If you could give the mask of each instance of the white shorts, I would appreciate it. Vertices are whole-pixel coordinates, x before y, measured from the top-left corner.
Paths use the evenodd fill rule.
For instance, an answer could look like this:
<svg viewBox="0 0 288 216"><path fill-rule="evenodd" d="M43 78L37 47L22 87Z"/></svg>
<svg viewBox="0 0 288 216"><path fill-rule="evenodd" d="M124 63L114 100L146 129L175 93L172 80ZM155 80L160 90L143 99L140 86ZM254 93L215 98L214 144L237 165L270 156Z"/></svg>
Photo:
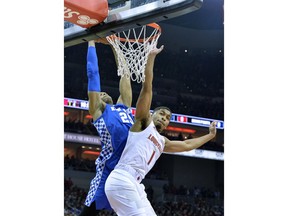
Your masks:
<svg viewBox="0 0 288 216"><path fill-rule="evenodd" d="M106 181L105 186L105 192L110 204L118 216L156 216L156 214L147 198L147 194L146 194L144 185L139 183L132 175L125 170L119 169L114 169L110 174Z"/></svg>

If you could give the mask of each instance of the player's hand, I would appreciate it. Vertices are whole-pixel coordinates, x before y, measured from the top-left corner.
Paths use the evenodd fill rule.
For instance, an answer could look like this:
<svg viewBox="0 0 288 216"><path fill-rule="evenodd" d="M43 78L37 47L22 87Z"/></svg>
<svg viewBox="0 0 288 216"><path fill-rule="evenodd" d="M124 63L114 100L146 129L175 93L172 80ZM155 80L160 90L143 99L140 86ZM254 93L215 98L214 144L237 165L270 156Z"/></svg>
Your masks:
<svg viewBox="0 0 288 216"><path fill-rule="evenodd" d="M163 44L160 48L155 47L155 48L150 51L149 55L154 55L155 56L161 52L163 50L164 46Z"/></svg>
<svg viewBox="0 0 288 216"><path fill-rule="evenodd" d="M217 131L216 129L217 121L213 121L210 125L209 129L209 133L215 136Z"/></svg>

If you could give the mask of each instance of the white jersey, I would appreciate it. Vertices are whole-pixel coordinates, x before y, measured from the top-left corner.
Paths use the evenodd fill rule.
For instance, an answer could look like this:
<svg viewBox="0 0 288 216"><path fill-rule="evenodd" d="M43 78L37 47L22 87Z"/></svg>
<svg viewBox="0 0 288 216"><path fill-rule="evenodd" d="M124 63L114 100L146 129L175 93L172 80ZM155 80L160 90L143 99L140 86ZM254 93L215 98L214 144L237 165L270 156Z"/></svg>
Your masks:
<svg viewBox="0 0 288 216"><path fill-rule="evenodd" d="M149 172L156 162L162 153L165 145L165 140L163 136L159 134L152 120L148 127L144 130L140 132L133 132L129 131L127 142L123 152L119 161L115 168L120 168L124 166L128 166L131 167L138 172L143 180L145 175Z"/></svg>

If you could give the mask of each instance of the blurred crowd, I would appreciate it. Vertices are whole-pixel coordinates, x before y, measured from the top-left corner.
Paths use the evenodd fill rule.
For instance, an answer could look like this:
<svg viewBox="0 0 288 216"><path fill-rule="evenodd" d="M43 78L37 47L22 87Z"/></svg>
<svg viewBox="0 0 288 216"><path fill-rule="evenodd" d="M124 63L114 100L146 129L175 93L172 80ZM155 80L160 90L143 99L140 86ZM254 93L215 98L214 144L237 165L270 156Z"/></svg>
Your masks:
<svg viewBox="0 0 288 216"><path fill-rule="evenodd" d="M71 158L68 154L64 157L64 169L69 169L78 171L95 172L96 168L95 166L95 162L94 160L84 159L83 158L79 159L75 158L72 154Z"/></svg>
<svg viewBox="0 0 288 216"><path fill-rule="evenodd" d="M165 195L169 195L174 198L171 200L165 199L164 195L162 201L155 201L151 195L151 191L153 194L153 188L149 186L146 186L147 195L155 211L158 216L224 216L223 198L220 198L219 192L208 189L203 187L201 188L195 187L191 190L195 191L191 195L191 199L175 201L175 196L182 190L181 186L178 188L171 184L168 186L173 188L173 191L167 191L166 185L163 189ZM84 206L84 202L87 194L86 190L79 187L73 184L72 180L65 178L64 181L64 216L78 216ZM112 211L102 211L100 216L116 216L116 214ZM210 194L214 194L213 197L207 195L207 191L209 195ZM216 196L218 192L219 196Z"/></svg>

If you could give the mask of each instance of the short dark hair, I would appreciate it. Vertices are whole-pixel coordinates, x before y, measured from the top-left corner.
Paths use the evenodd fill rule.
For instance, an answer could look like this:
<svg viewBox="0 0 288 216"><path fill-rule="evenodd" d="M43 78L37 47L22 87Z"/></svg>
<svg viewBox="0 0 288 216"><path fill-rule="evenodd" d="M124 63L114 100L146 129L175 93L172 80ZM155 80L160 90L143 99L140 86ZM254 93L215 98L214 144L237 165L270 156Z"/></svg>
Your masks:
<svg viewBox="0 0 288 216"><path fill-rule="evenodd" d="M165 106L158 106L160 107L156 107L153 111L153 113L154 113L159 110L161 109L165 109L168 110L172 115L172 111L170 110L171 109Z"/></svg>

